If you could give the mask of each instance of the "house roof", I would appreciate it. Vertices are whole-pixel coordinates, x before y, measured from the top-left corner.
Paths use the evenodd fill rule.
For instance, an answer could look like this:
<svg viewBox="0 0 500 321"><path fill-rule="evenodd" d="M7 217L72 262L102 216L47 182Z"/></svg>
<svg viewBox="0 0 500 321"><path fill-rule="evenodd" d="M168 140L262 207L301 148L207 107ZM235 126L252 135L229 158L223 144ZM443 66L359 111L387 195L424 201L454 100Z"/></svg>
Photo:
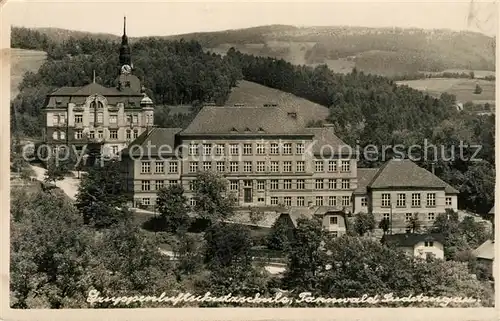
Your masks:
<svg viewBox="0 0 500 321"><path fill-rule="evenodd" d="M408 159L392 159L381 167L367 187L372 188L398 188L410 186L424 188L443 188L447 194L458 194L458 191L432 173L421 167L420 167Z"/></svg>
<svg viewBox="0 0 500 321"><path fill-rule="evenodd" d="M91 83L86 85L78 87L73 87L67 86L58 88L48 95L51 96L84 96L86 97L95 94L99 94L103 96L134 96L143 97L142 93L134 91L130 88L123 88L121 91L114 87L106 87L100 84L96 83Z"/></svg>
<svg viewBox="0 0 500 321"><path fill-rule="evenodd" d="M357 188L354 192L354 195L365 195L367 192L367 188L368 184L372 181L377 172L378 172L379 168L358 168L357 170L358 178Z"/></svg>
<svg viewBox="0 0 500 321"><path fill-rule="evenodd" d="M490 239L488 240L487 240L472 252L475 257L478 258L492 260L494 259L494 250L495 252L494 246L494 242Z"/></svg>
<svg viewBox="0 0 500 321"><path fill-rule="evenodd" d="M264 134L304 134L303 129L306 125L302 117L297 113L295 118L288 114L285 109L277 107L247 107L225 106L205 106L201 110L190 124L183 132L184 135L197 134Z"/></svg>
<svg viewBox="0 0 500 321"><path fill-rule="evenodd" d="M141 149L142 151L142 156L146 157L150 156L167 155L175 155L176 141L176 134L183 130L180 128L153 128L149 131L145 131L130 144L127 148L122 151L122 155L141 156ZM148 152L148 146L150 146L150 152Z"/></svg>
<svg viewBox="0 0 500 321"><path fill-rule="evenodd" d="M397 246L403 247L407 247L411 246L412 247L420 242L430 241L442 243L444 242L444 235L437 233L419 234L413 233L402 233L400 234L384 235L382 239L383 243L393 244Z"/></svg>
<svg viewBox="0 0 500 321"><path fill-rule="evenodd" d="M290 218L295 228L297 227L297 222L299 218L303 218L310 219L314 216L314 213L315 209L311 209L306 207L292 207L288 212L281 214L284 215L288 215Z"/></svg>
<svg viewBox="0 0 500 321"><path fill-rule="evenodd" d="M488 213L489 214L494 215L495 213L495 206L493 206Z"/></svg>
<svg viewBox="0 0 500 321"><path fill-rule="evenodd" d="M355 151L351 147L335 135L333 127L322 127L320 128L305 128L304 132L314 135L314 140L312 148L312 152L316 155L320 155L325 156L337 154L349 154L353 155Z"/></svg>

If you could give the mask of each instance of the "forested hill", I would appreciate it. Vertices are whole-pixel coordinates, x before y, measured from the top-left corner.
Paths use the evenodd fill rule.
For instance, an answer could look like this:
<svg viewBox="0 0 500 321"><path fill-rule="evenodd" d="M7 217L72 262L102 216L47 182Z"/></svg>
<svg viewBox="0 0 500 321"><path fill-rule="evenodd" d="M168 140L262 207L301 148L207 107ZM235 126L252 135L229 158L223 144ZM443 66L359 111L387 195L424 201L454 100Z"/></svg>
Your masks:
<svg viewBox="0 0 500 321"><path fill-rule="evenodd" d="M336 72L349 72L355 67L360 71L385 75L408 74L426 71L441 71L449 69L495 70L495 60L494 55L495 39L480 33L470 32L457 32L449 30L434 30L390 28L342 27L297 27L285 25L271 25L242 29L213 32L206 32L169 36L162 36L157 38L172 40L195 40L206 50L224 55L230 47L235 47L239 52L261 56L267 56L297 64L312 66L326 64ZM120 36L108 34L96 34L60 29L42 28L36 30L53 44L60 44L71 39L84 39L90 37L94 39L117 41ZM13 28L13 46L24 46L22 39L27 30L23 28ZM41 44L37 47L28 49L46 50L46 45ZM141 38L131 38L131 42L139 41Z"/></svg>

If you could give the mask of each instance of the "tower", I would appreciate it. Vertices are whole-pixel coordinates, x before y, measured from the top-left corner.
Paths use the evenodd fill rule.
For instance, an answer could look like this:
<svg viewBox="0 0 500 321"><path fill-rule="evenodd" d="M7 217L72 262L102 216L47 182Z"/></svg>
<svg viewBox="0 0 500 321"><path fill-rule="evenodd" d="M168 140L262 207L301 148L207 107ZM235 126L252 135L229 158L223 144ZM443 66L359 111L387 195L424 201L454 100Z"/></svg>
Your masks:
<svg viewBox="0 0 500 321"><path fill-rule="evenodd" d="M131 59L130 48L128 42L128 38L126 34L126 17L124 17L123 32L121 44L119 52L119 56L120 68L122 68L125 66L131 66Z"/></svg>

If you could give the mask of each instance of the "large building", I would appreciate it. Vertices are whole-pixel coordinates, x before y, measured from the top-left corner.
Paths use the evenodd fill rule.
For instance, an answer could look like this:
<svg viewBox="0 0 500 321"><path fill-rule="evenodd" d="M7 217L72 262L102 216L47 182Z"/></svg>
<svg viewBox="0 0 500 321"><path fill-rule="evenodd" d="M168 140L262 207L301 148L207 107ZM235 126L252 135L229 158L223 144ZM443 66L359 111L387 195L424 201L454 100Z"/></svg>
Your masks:
<svg viewBox="0 0 500 321"><path fill-rule="evenodd" d="M128 189L132 196L135 205L154 206L157 189L167 183L182 183L188 198L192 199L193 182L200 171L215 171L224 175L229 181L229 190L235 193L241 207L258 206L295 207L326 206L342 208L351 208L352 194L357 187L357 165L356 158L350 147L334 134L333 127L307 128L306 117L296 110L278 106L244 107L227 107L205 106L185 130L155 128L139 137L122 155ZM138 159L136 155L148 145L154 146L153 152Z"/></svg>
<svg viewBox="0 0 500 321"><path fill-rule="evenodd" d="M48 95L44 110L45 114L45 120L44 141L49 145L55 146L60 145L75 146L80 149L89 144L96 144L100 146L102 154L115 155L149 128L153 126L154 120L154 108L152 100L146 95L139 79L133 73L130 50L126 33L126 23L124 19L123 34L120 49L119 63L117 60L117 70L116 87L108 88L96 83L94 74L94 82L81 87L60 87Z"/></svg>

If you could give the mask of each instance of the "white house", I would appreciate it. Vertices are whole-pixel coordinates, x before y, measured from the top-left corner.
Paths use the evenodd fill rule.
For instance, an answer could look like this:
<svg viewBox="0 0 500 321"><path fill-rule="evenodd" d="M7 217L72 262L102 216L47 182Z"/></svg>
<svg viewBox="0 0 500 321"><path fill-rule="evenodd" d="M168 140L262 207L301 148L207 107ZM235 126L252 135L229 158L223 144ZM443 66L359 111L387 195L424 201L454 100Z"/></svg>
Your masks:
<svg viewBox="0 0 500 321"><path fill-rule="evenodd" d="M403 233L400 234L386 235L382 237L382 242L388 245L397 247L402 249L411 256L425 258L431 256L440 259L444 259L444 238L442 234L435 233L425 234Z"/></svg>

